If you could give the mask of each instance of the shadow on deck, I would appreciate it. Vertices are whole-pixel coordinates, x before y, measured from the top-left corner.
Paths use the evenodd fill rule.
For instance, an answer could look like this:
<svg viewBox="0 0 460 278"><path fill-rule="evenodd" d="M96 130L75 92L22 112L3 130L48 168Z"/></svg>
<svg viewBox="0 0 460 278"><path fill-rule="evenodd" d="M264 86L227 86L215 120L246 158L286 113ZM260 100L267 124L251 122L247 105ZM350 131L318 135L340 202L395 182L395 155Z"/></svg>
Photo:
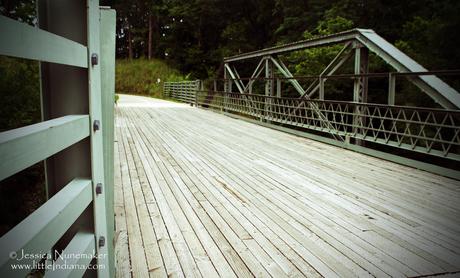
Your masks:
<svg viewBox="0 0 460 278"><path fill-rule="evenodd" d="M294 136L186 105L140 97L123 95L116 110L115 175L116 264L118 277L177 276L229 277L264 276L309 276L343 277L362 276L416 276L460 271L460 185L457 181L310 140Z"/></svg>

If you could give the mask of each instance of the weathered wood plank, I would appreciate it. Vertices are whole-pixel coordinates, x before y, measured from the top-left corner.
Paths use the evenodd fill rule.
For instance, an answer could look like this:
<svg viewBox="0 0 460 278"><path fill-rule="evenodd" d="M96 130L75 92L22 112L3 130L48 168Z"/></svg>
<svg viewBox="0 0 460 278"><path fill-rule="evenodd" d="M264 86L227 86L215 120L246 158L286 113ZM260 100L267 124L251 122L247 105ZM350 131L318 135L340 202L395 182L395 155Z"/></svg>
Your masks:
<svg viewBox="0 0 460 278"><path fill-rule="evenodd" d="M206 257L211 256L216 262L212 268L216 268L220 276L235 277L232 269L227 264L222 254L214 243L198 217L194 212L194 211L188 202L192 199L188 199L181 195L185 191L179 190L175 187L175 184L180 185L182 182L179 177L174 175L173 168L166 169L167 165L166 163L158 164L159 169L169 186L168 194L172 193L175 200L177 200L179 206L183 213L184 214L179 216L186 217L191 226L186 225L185 229L192 229L197 236L190 239L201 242L202 248L198 245L198 254L194 255L205 261L210 260ZM204 273L212 275L212 273L217 274L214 270L209 268L211 265L205 265L206 268ZM133 124L132 132L133 136L140 136ZM141 150L139 154L144 154ZM138 164L141 168L142 165Z"/></svg>
<svg viewBox="0 0 460 278"><path fill-rule="evenodd" d="M128 136L128 143L129 147L127 150L127 155L132 158L128 159L128 165L130 169L130 175L132 182L132 188L137 210L142 237L142 240L148 266L148 269L150 277L163 277L167 275L164 268L163 261L158 244L159 239L156 235L155 230L150 217L148 208L144 194L143 195L142 184L148 183L145 174L134 145L132 139Z"/></svg>
<svg viewBox="0 0 460 278"><path fill-rule="evenodd" d="M148 277L148 271L144 247L142 241L142 237L139 225L139 220L133 195L132 188L132 182L130 174L127 153L128 144L127 142L125 133L120 133L119 137L120 139L120 151L121 175L124 201L126 216L126 222L128 238L130 259L131 271L132 277Z"/></svg>
<svg viewBox="0 0 460 278"><path fill-rule="evenodd" d="M285 262L282 258L277 258L276 252L273 252L273 249L270 249L271 244L263 237L256 235L261 244L252 244L258 241L251 241L253 238L248 232L243 241L247 243L254 252L254 253L260 255L265 253L264 251L260 252L261 251L260 246L264 246L265 249L272 250L268 252L276 259L276 257L279 264L285 268L286 273L290 275L296 275L296 270L289 267L289 263ZM177 158L181 156L187 152L183 150L178 146L173 144L173 148L179 153L173 155ZM245 222L249 230L252 230L252 233L254 233L254 226L249 222ZM225 203L221 207L228 209L232 206L231 203ZM240 219L239 222L242 219L240 214L234 210L237 214L234 219ZM262 258L267 266L271 264L267 262L271 260L267 258ZM204 191L203 193L207 196L212 196L212 193ZM149 134L148 138L151 140L154 138L154 134ZM206 184L210 182L216 182L212 179L209 181L200 182ZM170 149L166 152L174 153L174 151ZM164 142L169 142L172 140L165 139ZM235 220L232 220L232 227L234 226ZM209 184L208 188L215 185ZM185 171L187 171L186 168L181 168ZM215 206L220 206L216 202ZM225 198L221 198L221 200L225 200ZM229 219L231 222L232 218ZM172 157L169 158L172 159Z"/></svg>
<svg viewBox="0 0 460 278"><path fill-rule="evenodd" d="M121 179L121 172L119 154L121 150L119 148L123 146L119 142L118 132L115 129L114 156L114 202L115 224L114 242L115 270L115 277L130 277L130 267L129 250L125 208L123 193L123 187Z"/></svg>
<svg viewBox="0 0 460 278"><path fill-rule="evenodd" d="M186 105L132 96L122 96L117 111L118 132L123 135L125 146L126 165L134 201L121 200L127 208L132 206L137 210L139 226L143 226L148 212L159 245L150 244L145 259L155 266L162 260L167 274L175 276L192 275L247 276L361 276L396 277L424 275L459 271L460 227L457 221L460 211L457 205L460 200L459 182L393 163L258 126ZM132 241L151 239L143 233L129 235L131 248L131 236L138 236Z"/></svg>

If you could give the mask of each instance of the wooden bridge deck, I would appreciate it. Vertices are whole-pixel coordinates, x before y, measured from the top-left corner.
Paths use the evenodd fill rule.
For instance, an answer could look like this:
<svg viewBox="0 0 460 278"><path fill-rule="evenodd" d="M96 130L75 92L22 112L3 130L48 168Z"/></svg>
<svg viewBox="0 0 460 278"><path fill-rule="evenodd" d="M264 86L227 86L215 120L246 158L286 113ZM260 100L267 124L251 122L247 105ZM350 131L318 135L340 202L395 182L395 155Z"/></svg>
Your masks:
<svg viewBox="0 0 460 278"><path fill-rule="evenodd" d="M122 96L116 110L115 175L116 251L117 269L119 277L178 276L201 276L206 277L229 276L309 276L343 277L362 276L413 276L460 271L460 184L456 181L328 145L294 136L186 105L134 96Z"/></svg>

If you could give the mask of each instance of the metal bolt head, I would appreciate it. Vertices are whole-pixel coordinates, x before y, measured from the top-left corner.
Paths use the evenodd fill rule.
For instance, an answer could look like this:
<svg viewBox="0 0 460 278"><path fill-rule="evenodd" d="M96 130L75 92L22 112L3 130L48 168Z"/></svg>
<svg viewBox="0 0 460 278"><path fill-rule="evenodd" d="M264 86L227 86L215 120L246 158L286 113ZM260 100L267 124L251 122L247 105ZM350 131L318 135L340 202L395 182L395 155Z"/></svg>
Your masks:
<svg viewBox="0 0 460 278"><path fill-rule="evenodd" d="M94 66L98 64L98 55L95 53L94 52L91 56L91 65Z"/></svg>
<svg viewBox="0 0 460 278"><path fill-rule="evenodd" d="M102 194L102 189L103 191L102 184L103 183L97 183L96 188L96 193L97 195Z"/></svg>
<svg viewBox="0 0 460 278"><path fill-rule="evenodd" d="M104 236L100 236L98 242L98 246L101 247L105 246L105 238Z"/></svg>
<svg viewBox="0 0 460 278"><path fill-rule="evenodd" d="M93 125L93 131L97 131L100 130L100 121L98 120L94 120Z"/></svg>

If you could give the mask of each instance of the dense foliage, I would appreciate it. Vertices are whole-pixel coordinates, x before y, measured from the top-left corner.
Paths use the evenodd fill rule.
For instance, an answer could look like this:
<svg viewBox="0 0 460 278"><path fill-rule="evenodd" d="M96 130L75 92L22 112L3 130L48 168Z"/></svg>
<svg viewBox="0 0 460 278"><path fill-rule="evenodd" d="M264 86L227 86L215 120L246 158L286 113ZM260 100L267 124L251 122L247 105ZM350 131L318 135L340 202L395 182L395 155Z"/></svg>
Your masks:
<svg viewBox="0 0 460 278"><path fill-rule="evenodd" d="M105 2L117 8L118 18L118 41L117 53L118 57L147 57L150 49L151 56L167 60L170 64L186 73L191 72L193 78L203 78L213 77L218 69L223 57L274 45L353 28L371 28L404 51L429 69L453 69L459 67L460 53L458 48L460 37L455 35L460 26L460 2L455 0L419 0L403 1L391 0L387 1L371 0L190 0L133 0L113 0ZM321 65L328 61L335 49L304 52L302 59L297 59L298 63L293 66L296 74L317 73Z"/></svg>
<svg viewBox="0 0 460 278"><path fill-rule="evenodd" d="M138 59L130 61L123 59L116 60L116 73L115 88L117 93L142 94L146 94L155 97L162 97L161 93L163 84L166 81L177 81L185 79L177 70L174 70L170 67L160 60L154 59L149 60L145 59Z"/></svg>
<svg viewBox="0 0 460 278"><path fill-rule="evenodd" d="M6 57L0 57L0 90L2 109L0 109L0 131L2 131L31 124L39 121L40 117L39 76L38 71L38 63L33 61L28 61Z"/></svg>
<svg viewBox="0 0 460 278"><path fill-rule="evenodd" d="M34 61L29 61L5 57L0 57L0 127L0 131L3 131L32 124L40 121L40 93L39 84L38 63ZM43 163L38 163L25 170L0 182L0 235L2 235L41 205L45 200L45 193L43 169Z"/></svg>

